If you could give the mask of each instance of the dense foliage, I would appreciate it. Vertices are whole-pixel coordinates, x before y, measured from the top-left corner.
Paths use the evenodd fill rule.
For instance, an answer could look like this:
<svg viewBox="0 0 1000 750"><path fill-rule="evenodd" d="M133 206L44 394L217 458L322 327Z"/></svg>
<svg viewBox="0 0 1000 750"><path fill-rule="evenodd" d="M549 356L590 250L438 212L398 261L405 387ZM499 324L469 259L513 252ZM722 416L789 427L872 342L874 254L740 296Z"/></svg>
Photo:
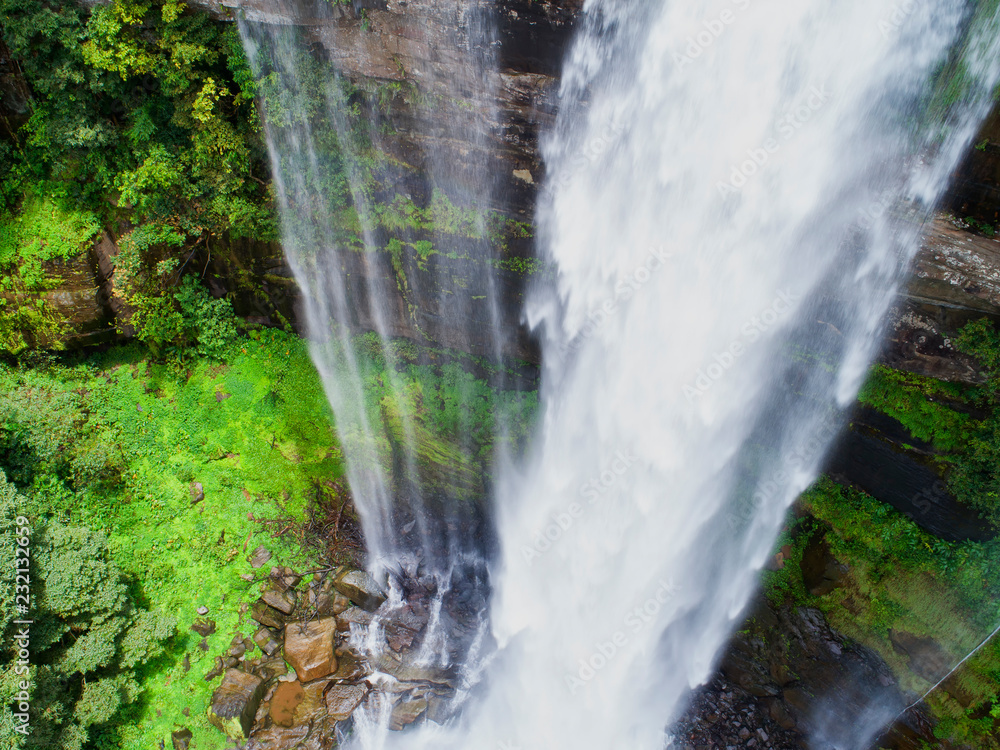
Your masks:
<svg viewBox="0 0 1000 750"><path fill-rule="evenodd" d="M280 331L254 329L242 338L223 337L213 350L212 336L202 333L205 344L159 359L138 343L91 355L37 355L18 364L0 364L0 466L8 468L8 483L0 485L0 524L21 512L33 520L39 580L46 583L33 607L44 612L60 642L44 651L44 663L58 664L66 692L54 695L40 661L33 703L36 723L58 719L44 739L52 749L154 747L180 725L190 727L200 748L222 747L223 739L204 717L214 685L202 678L239 625L239 605L255 596L241 576L251 572L247 556L262 543L284 563L308 570L328 548L313 548L303 531L322 505L341 498L332 495L343 468L330 410L304 340ZM393 370L368 336L355 339L355 353L366 373L365 399L373 415L411 410L418 433L418 457L424 470L452 493L476 487L492 454L492 427L502 419L510 440L523 441L534 414L535 394L498 393L468 372L475 364L442 350L425 350L403 341L392 344ZM191 628L198 606L206 606L219 628L202 649ZM0 588L1 612L9 622L11 590ZM45 598L70 585L67 572L77 584L57 601ZM0 729L13 726L10 711L0 713ZM66 650L93 629L88 645ZM455 435L469 435L470 445L457 446ZM192 501L196 482L205 499ZM343 563L358 551L345 547ZM11 653L4 651L0 663L10 665ZM0 545L8 545L13 535L1 535ZM80 692L93 683L101 692ZM178 618L175 630L165 614Z"/></svg>
<svg viewBox="0 0 1000 750"><path fill-rule="evenodd" d="M2 667L0 674L0 703L8 707L24 699L37 708L27 735L16 730L20 724L8 708L0 717L0 742L11 748L58 748L78 750L93 740L100 747L102 729L140 694L139 670L163 653L166 640L175 632L173 616L138 606L129 589L129 581L108 554L108 538L101 532L47 518L44 509L18 493L0 471L0 525L4 533L4 552L10 554L17 517L26 514L35 520L30 538L30 573L33 581L30 617L30 668L19 672L14 633L23 627L11 622L15 613L12 590L4 590L0 619Z"/></svg>
<svg viewBox="0 0 1000 750"><path fill-rule="evenodd" d="M767 595L776 603L786 601L821 609L834 629L873 650L890 665L904 690L917 697L933 687L926 671L911 665L907 655L894 641L899 633L932 642L946 663L956 664L987 638L1000 622L1000 583L994 573L1000 564L1000 539L984 543L943 541L926 532L901 513L858 490L845 487L824 478L800 498L800 515L792 521L777 544L788 554L781 569L764 573ZM990 640L942 685L928 695L926 701L939 721L934 732L939 738L982 749L1000 747L995 729L1000 712L995 703L1000 684L1000 641ZM814 549L825 544L835 560L845 565L843 577L830 592L814 595L807 591L801 565L807 548Z"/></svg>
<svg viewBox="0 0 1000 750"><path fill-rule="evenodd" d="M153 362L138 344L91 357L36 357L31 365L0 365L0 463L10 471L0 488L4 545L12 514L31 518L34 587L32 605L32 734L26 747L75 748L156 747L181 722L194 730L202 748L222 745L203 717L213 686L202 678L213 658L228 643L237 624L239 602L251 595L240 575L248 571L247 552L262 543L286 561L296 565L304 553L292 533L271 537L306 516L306 506L317 501L325 482L338 477L341 470L329 409L303 342L287 334L265 330L241 341L230 341L220 353L229 364L189 354L187 362ZM9 627L0 642L4 709L0 714L0 732L9 732L14 724L9 706L12 633ZM199 606L208 606L220 629L201 650L190 628ZM11 619L10 590L2 589L2 625ZM205 499L192 504L191 486L197 480Z"/></svg>
<svg viewBox="0 0 1000 750"><path fill-rule="evenodd" d="M82 4L19 0L0 0L2 42L17 65L17 76L28 94L26 117L0 141L0 269L4 276L0 314L0 346L9 350L55 341L61 331L39 293L49 288L44 262L77 258L102 228L119 239L115 282L122 297L135 311L130 322L140 337L159 346L191 334L180 320L185 302L174 298L186 263L197 248L208 248L221 237L275 239L277 231L254 100L255 86L234 25L219 23L175 0L114 0L87 10Z"/></svg>

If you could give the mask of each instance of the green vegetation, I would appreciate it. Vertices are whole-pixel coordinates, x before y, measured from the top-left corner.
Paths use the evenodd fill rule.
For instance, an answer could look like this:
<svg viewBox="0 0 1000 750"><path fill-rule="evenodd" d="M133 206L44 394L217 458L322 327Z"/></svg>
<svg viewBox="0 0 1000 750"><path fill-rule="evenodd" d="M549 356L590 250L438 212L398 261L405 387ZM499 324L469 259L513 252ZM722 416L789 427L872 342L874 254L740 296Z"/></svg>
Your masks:
<svg viewBox="0 0 1000 750"><path fill-rule="evenodd" d="M898 420L915 438L931 443L936 452L935 458L951 490L960 501L975 509L995 525L1000 525L1000 387L1000 334L986 318L966 325L955 339L956 348L978 359L987 375L987 383L975 387L943 382L895 370L880 365L874 366L858 397L861 402Z"/></svg>
<svg viewBox="0 0 1000 750"><path fill-rule="evenodd" d="M943 127L956 105L982 93L982 82L975 73L983 61L996 53L992 48L998 32L998 0L985 0L974 4L971 19L962 27L962 36L952 49L948 59L943 62L935 74L931 91L926 104L931 118ZM994 100L1000 99L1000 88L991 92Z"/></svg>
<svg viewBox="0 0 1000 750"><path fill-rule="evenodd" d="M784 567L764 573L764 589L771 601L819 607L835 629L878 653L892 667L903 689L920 696L941 676L914 661L900 643L919 644L942 663L956 665L1000 624L1000 581L995 572L1000 566L1000 541L948 543L922 530L914 521L862 492L823 478L800 498L798 514L782 534L775 551L782 553ZM988 380L981 387L951 384L876 365L858 397L861 402L898 420L916 438L932 445L952 493L996 524L1000 517L1000 334L988 320L982 320L967 325L954 342L959 349L975 357L984 367ZM1000 747L996 726L1000 715L995 696L1000 693L1000 639L990 642L926 699L939 721L934 733L942 739L984 749ZM801 564L807 549L826 544L834 558L848 569L832 592L818 596L808 593Z"/></svg>
<svg viewBox="0 0 1000 750"><path fill-rule="evenodd" d="M329 409L304 343L295 337L267 329L227 345L224 365L206 357L166 364L147 359L137 344L86 359L42 360L37 367L0 366L0 462L25 494L4 512L28 515L34 527L34 578L46 584L33 591L33 614L47 625L31 632L39 639L33 724L41 732L27 746L153 748L179 724L191 727L201 748L222 747L222 738L203 718L214 684L201 679L240 623L239 604L256 596L239 576L250 571L247 553L263 543L284 563L306 568L309 563L298 528L343 469ZM190 630L198 606L206 606L219 626L204 650L195 646L200 638ZM10 629L2 635L3 663L9 668ZM198 481L205 499L193 504L191 488ZM5 709L0 726L10 729L11 716ZM10 690L9 674L0 689ZM82 558L96 562L82 569Z"/></svg>
<svg viewBox="0 0 1000 750"><path fill-rule="evenodd" d="M162 345L168 333L181 334L179 327L150 328L160 315L178 307L172 299L181 268L197 247L208 247L219 238L275 239L278 231L269 187L263 179L266 161L253 99L256 89L235 28L215 21L175 0L114 0L87 10L82 3L49 3L38 0L0 0L0 42L17 62L31 112L16 128L8 122L9 138L0 141L0 267L5 279L0 294L0 347L10 351L58 343L66 325L42 294L60 285L62 264L79 259L102 227L121 239L120 273L129 278L128 300L135 308L141 337Z"/></svg>
<svg viewBox="0 0 1000 750"><path fill-rule="evenodd" d="M28 516L33 530L33 615L39 624L32 699L34 722L50 728L25 743L8 708L0 716L0 728L13 747L92 748L153 748L179 726L189 726L200 749L222 748L224 739L204 716L215 684L202 678L236 631L251 634L240 606L257 596L241 576L249 573L248 555L262 543L283 563L307 571L330 550L312 547L307 523L335 500L343 463L326 398L304 341L282 331L253 329L245 336L219 333L199 306L207 301L198 287L185 283L177 294L182 311L201 322L196 336L158 360L139 342L92 355L30 355L21 363L0 364L0 463L7 475L0 483L0 522L8 531L16 514ZM467 371L482 365L467 357L401 340L392 343L387 364L379 343L369 334L353 341L365 378L365 406L374 422L385 426L385 462L401 438L400 417L407 414L416 433L416 459L420 481L456 500L480 497L498 433L516 449L524 441L534 414L536 394L500 393ZM13 690L12 591L4 578L0 689L5 697ZM206 606L219 627L201 648L192 627L198 606ZM338 562L350 562L360 551L349 546L334 550Z"/></svg>
<svg viewBox="0 0 1000 750"><path fill-rule="evenodd" d="M394 340L385 353L376 334L366 334L355 339L355 353L363 379L365 403L362 408L369 424L382 426L375 430L376 447L383 465L390 465L393 452L412 446L417 477L422 487L451 499L468 500L482 497L497 447L514 454L523 449L533 422L537 405L537 392L496 391L487 381L471 373L483 365L467 355L419 345L407 340Z"/></svg>
<svg viewBox="0 0 1000 750"><path fill-rule="evenodd" d="M63 331L64 321L50 311L44 292L57 288L60 280L58 268L79 259L100 229L100 223L96 215L88 211L70 207L67 200L31 196L25 200L19 213L13 214L0 207L0 348L16 353L27 347L57 343Z"/></svg>
<svg viewBox="0 0 1000 750"><path fill-rule="evenodd" d="M781 570L765 573L765 588L774 600L787 600L821 609L835 630L874 650L893 668L902 688L920 696L934 685L924 668L915 667L898 643L900 638L920 639L942 654L947 664L956 664L1000 624L1000 579L994 574L1000 564L1000 540L983 543L947 543L921 530L912 520L859 491L846 488L824 478L800 498L801 510L808 513L780 543L792 545L793 553ZM999 747L992 711L1000 686L1000 642L990 642L926 700L940 720L936 733L940 738L985 749ZM806 545L827 543L833 556L849 568L837 588L824 596L812 596L806 591L800 565Z"/></svg>
<svg viewBox="0 0 1000 750"><path fill-rule="evenodd" d="M987 411L987 415L968 436L961 448L955 452L954 467L948 478L949 485L959 500L978 510L995 525L1000 526L1000 429L1000 334L988 320L982 319L966 326L957 338L956 346L980 360L986 370L987 383L971 395L975 402Z"/></svg>
<svg viewBox="0 0 1000 750"><path fill-rule="evenodd" d="M875 365L858 396L858 401L899 420L915 438L933 444L936 449L943 452L950 452L960 449L971 434L974 422L968 414L955 411L952 406L959 404L968 395L969 389L886 367L882 365Z"/></svg>
<svg viewBox="0 0 1000 750"><path fill-rule="evenodd" d="M33 503L19 494L0 472L0 524L5 534L5 552L10 552L18 528L30 551L31 575L36 582L30 628L30 664L5 663L0 678L0 699L5 706L22 700L45 709L35 712L27 737L16 729L23 725L7 710L0 720L0 735L6 747L79 749L87 746L91 735L97 746L113 738L101 736L109 721L138 697L140 670L151 667L176 629L173 616L139 607L130 593L126 578L108 554L105 534L47 519L30 531L16 521L24 513L32 513ZM0 625L4 632L22 632L9 621L14 611L13 592L5 596Z"/></svg>
<svg viewBox="0 0 1000 750"><path fill-rule="evenodd" d="M996 234L996 227L986 222L977 219L971 216L968 216L963 220L965 225L973 231L977 232L987 237L993 238Z"/></svg>

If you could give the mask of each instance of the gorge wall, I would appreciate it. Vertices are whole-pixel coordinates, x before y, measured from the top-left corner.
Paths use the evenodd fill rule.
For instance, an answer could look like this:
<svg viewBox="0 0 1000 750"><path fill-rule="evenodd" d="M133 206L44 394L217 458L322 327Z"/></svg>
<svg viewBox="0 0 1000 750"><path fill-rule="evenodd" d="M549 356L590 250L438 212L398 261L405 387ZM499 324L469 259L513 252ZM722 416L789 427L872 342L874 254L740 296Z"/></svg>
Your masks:
<svg viewBox="0 0 1000 750"><path fill-rule="evenodd" d="M385 149L402 164L397 187L423 209L431 200L424 159L430 149L444 149L453 156L456 187L483 144L439 140L457 130L443 126L451 118L479 119L488 111L470 86L463 100L443 100L435 82L462 78L455 31L464 21L460 5L444 0L408 2L288 3L271 0L197 0L192 3L225 24L241 12L252 20L301 25L315 42L315 53L329 58L358 89L359 103L383 123ZM493 84L499 98L494 121L483 123L491 136L487 144L497 178L496 205L480 208L508 219L492 239L498 244L506 314L512 326L518 327L521 298L532 275L546 271L533 257L532 212L545 174L538 147L539 134L551 123L558 104L558 72L583 0L505 0L497 4L497 69ZM957 329L976 315L1000 316L1000 241L971 233L942 217L930 226L910 284L894 309L884 361L892 367L947 380L974 382L981 378L974 363L956 352L949 342ZM193 259L216 296L230 295L239 314L266 325L296 321L297 293L279 244L218 237L212 247L195 248ZM109 227L87 256L48 271L60 282L44 295L51 308L68 323L61 341L39 341L41 345L79 347L111 340L124 311L115 302L112 258L116 252L114 231ZM434 315L438 289L420 278L433 279L442 263L455 282L450 292L477 297L477 273L447 248L423 259L410 242L395 270L400 295L392 325L398 335L420 339L421 318ZM943 209L984 222L995 221L1000 163L1000 109L991 116L957 174ZM25 117L28 90L13 61L0 50L0 113L10 129ZM375 263L360 253L350 275L358 281L353 292L361 296L365 274L393 272L391 264ZM515 349L519 357L536 360L535 349L523 329ZM588 144L595 153L607 147L615 135L609 132L607 142ZM426 232L416 229L409 238L417 242ZM452 238L457 247L466 239L457 231ZM424 106L427 99L437 96L432 107Z"/></svg>

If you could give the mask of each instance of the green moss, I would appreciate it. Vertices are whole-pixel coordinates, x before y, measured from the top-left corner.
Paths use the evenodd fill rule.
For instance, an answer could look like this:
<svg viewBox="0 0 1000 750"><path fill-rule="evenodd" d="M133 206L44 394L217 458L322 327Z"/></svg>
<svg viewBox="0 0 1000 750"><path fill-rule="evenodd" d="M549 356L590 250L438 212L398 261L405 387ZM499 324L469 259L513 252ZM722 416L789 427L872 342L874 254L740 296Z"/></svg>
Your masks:
<svg viewBox="0 0 1000 750"><path fill-rule="evenodd" d="M975 91L978 81L970 69L975 69L983 58L991 54L991 43L999 31L1000 17L997 13L998 0L986 0L975 4L973 15L963 30L962 37L953 48L949 57L940 67L934 76L933 87L926 107L932 118L943 124L956 106L967 100ZM993 91L993 97L996 101L1000 89Z"/></svg>
<svg viewBox="0 0 1000 750"><path fill-rule="evenodd" d="M177 616L180 633L168 657L143 673L144 699L126 715L126 724L115 730L112 746L125 748L156 747L179 725L190 726L199 749L223 748L224 738L204 718L214 684L201 679L240 624L239 605L257 596L239 576L250 571L247 554L262 543L283 563L307 568L309 564L292 533L275 535L302 517L318 483L341 476L343 466L332 426L332 417L304 341L268 329L229 348L225 366L206 359L193 360L188 369L147 360L139 346L115 349L91 359L35 370L0 367L0 389L6 396L0 405L6 464L19 452L29 459L48 451L49 460L21 460L33 496L56 517L103 531L115 560L136 582L148 608ZM205 652L196 645L201 637L188 630L202 604L219 625ZM88 460L118 473L102 483L72 467ZM203 484L206 500L193 506L189 490L192 480ZM87 454L98 447L104 451L95 463ZM58 463L68 455L74 459L63 469Z"/></svg>
<svg viewBox="0 0 1000 750"><path fill-rule="evenodd" d="M18 213L0 214L0 347L10 352L18 352L30 345L46 344L56 348L67 327L65 319L47 301L43 293L57 288L63 281L59 266L82 255L100 230L100 223L95 215L85 210L66 207L61 201L31 196L24 201Z"/></svg>
<svg viewBox="0 0 1000 750"><path fill-rule="evenodd" d="M931 443L940 451L948 452L960 449L969 438L976 422L967 414L958 412L948 406L949 402L953 403L964 397L969 390L960 386L896 370L877 364L871 371L858 396L859 401L898 420L916 438Z"/></svg>
<svg viewBox="0 0 1000 750"><path fill-rule="evenodd" d="M908 657L893 645L891 630L934 641L955 665L992 631L1000 619L997 603L1000 592L1000 540L983 543L948 543L929 535L901 514L861 492L822 479L800 499L802 508L823 523L824 537L836 559L849 567L841 587L822 597L805 600L822 609L834 628L877 652L893 669L903 689L921 695L933 685L912 669ZM984 749L1000 747L991 720L984 722L1000 689L1000 643L991 642L961 667L947 684L931 693L926 702L942 720L938 730L942 737Z"/></svg>
<svg viewBox="0 0 1000 750"><path fill-rule="evenodd" d="M812 537L815 525L809 517L793 520L783 529L776 542L772 554L772 559L777 559L780 553L780 566L775 570L765 569L762 574L762 581L765 593L769 601L776 606L789 600L796 604L807 604L810 598L806 591L801 572L802 556Z"/></svg>
<svg viewBox="0 0 1000 750"><path fill-rule="evenodd" d="M471 372L478 364L474 358L458 353L419 345L409 340L397 339L388 343L388 363L378 336L370 333L354 338L354 349L364 377L364 398L369 424L384 424L386 437L390 442L376 447L384 466L390 467L393 448L400 450L405 442L411 443L419 481L425 487L449 497L462 500L482 497L484 477L488 474L500 439L506 451L515 454L525 445L537 408L537 392L498 391ZM404 429L411 440L404 441Z"/></svg>
<svg viewBox="0 0 1000 750"><path fill-rule="evenodd" d="M66 208L54 200L30 197L24 203L19 214L0 217L0 266L15 270L20 275L25 287L31 292L52 287L47 283L41 264L55 260L67 261L83 253L100 230L100 222L94 214L83 210ZM0 289L10 289L10 277L0 279Z"/></svg>
<svg viewBox="0 0 1000 750"><path fill-rule="evenodd" d="M537 258L509 257L495 262L495 266L501 269L515 272L524 275L529 275L538 273L545 269L545 263Z"/></svg>

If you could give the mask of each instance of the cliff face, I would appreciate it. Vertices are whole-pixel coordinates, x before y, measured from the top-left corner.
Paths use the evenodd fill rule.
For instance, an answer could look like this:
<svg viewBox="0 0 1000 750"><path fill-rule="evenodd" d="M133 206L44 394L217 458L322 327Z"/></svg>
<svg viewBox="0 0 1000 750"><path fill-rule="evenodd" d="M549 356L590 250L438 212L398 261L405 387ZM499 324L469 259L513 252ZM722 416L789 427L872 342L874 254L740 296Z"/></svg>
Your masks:
<svg viewBox="0 0 1000 750"><path fill-rule="evenodd" d="M517 331L524 288L539 266L534 262L533 209L544 172L538 149L538 134L552 123L557 107L557 74L584 0L498 0L495 4L495 49L479 51L494 55L497 65L486 81L473 80L461 31L476 22L469 3L452 0L359 0L350 5L320 1L238 0L193 0L190 4L222 22L234 22L239 13L249 21L299 26L312 39L316 54L327 56L358 89L364 105L383 122L380 148L408 167L395 188L426 205L431 191L426 177L433 160L447 159L453 186L477 179L476 166L488 162L493 185L491 209L510 220L509 230L494 239L504 318L509 329ZM970 234L941 219L930 227L910 285L891 313L890 340L882 358L893 367L948 380L976 382L982 380L975 363L956 352L949 341L960 326L975 316L1000 314L1000 243ZM469 239L438 227L434 230L450 251L422 258L411 245L424 237L415 232L397 259L357 256L350 271L355 299L363 301L369 276L379 275L400 291L389 326L394 334L420 339L426 330L438 331L439 344L463 344L459 338L449 342L440 307L444 296L483 297L482 273L454 250ZM194 256L215 295L230 295L239 313L263 324L297 323L297 288L278 244L220 239ZM75 270L50 268L50 274L66 280L53 292L50 309L64 320L63 345L80 346L111 339L122 310L114 304L112 268L107 260L115 253L113 236L105 234ZM993 113L959 171L945 207L990 221L1000 180L999 153L1000 114ZM26 88L13 63L0 51L0 115L13 125L25 114ZM523 330L511 339L511 353L532 361L538 354ZM440 289L441 278L457 280L449 289ZM363 328L371 324L361 316L353 322Z"/></svg>
<svg viewBox="0 0 1000 750"><path fill-rule="evenodd" d="M538 134L554 120L558 70L583 0L503 0L496 4L495 28L484 36L496 39L493 49L469 49L470 27L481 22L468 3L455 0L364 1L351 4L265 0L195 0L190 4L209 13L220 22L234 22L240 13L247 21L297 26L312 45L313 53L330 61L355 88L355 104L378 125L377 148L397 166L374 199L388 204L401 195L420 211L428 208L434 189L444 184L448 197L481 194L484 166L491 182L487 204L476 208L494 228L488 238L496 261L501 312L506 330L518 331L525 283L540 268L533 258L532 220L537 190L544 176L538 148ZM402 252L350 255L347 270L357 318L351 322L362 329L373 327L364 310L372 277L400 293L390 306L389 332L422 341L433 330L436 344L484 349L488 334L466 336L449 336L445 299L484 300L487 280L463 247L478 239L451 226L427 226L404 228L405 234L376 234L376 244L384 247L394 235L403 240ZM238 313L264 324L297 323L298 292L279 245L220 239L210 251L198 249L191 263L199 262L214 294L230 296ZM74 287L82 303L67 311L74 321L86 319L86 326L68 325L65 345L76 346L94 342L94 331L113 328L117 314L106 302L114 298L113 280L95 274L89 289ZM524 331L510 338L509 353L536 362L536 349ZM485 54L495 59L485 74L469 61ZM421 255L413 247L432 238L438 253Z"/></svg>
<svg viewBox="0 0 1000 750"><path fill-rule="evenodd" d="M233 22L240 13L249 21L299 26L314 43L315 53L325 56L358 88L363 106L382 122L379 147L407 168L398 175L397 191L412 197L418 207L429 202L431 161L447 161L450 184L459 192L481 177L481 164L487 163L493 184L490 209L509 220L505 231L493 237L504 318L509 330L518 330L523 291L533 272L538 272L531 227L538 188L545 176L538 148L539 133L552 123L558 105L557 74L584 0L496 0L495 50L465 50L463 30L476 21L469 3L453 0L359 0L350 5L320 0L193 0L190 4L222 22ZM930 225L910 283L891 313L889 340L882 359L891 366L932 377L974 383L983 379L974 362L956 352L950 341L959 327L976 316L1000 316L1000 242L971 234L942 218ZM394 334L420 339L428 329L437 331L440 345L463 345L460 338L450 341L442 320L441 299L451 294L473 299L484 296L482 272L455 250L469 239L439 226L432 230L448 251L422 258L411 246L425 235L412 233L399 258L352 258L352 295L362 303L371 276L379 275L400 291L388 326ZM230 294L239 313L263 324L297 323L297 288L278 244L223 239L194 255L215 295ZM107 259L114 254L113 237L105 235L76 270L48 269L66 280L53 294L52 309L66 320L63 344L76 347L109 339L121 310L114 307L113 278ZM944 207L992 222L1000 175L1000 109L990 117L959 170ZM24 115L26 87L0 49L0 113L7 122ZM473 79L469 54L493 54L497 65L486 81ZM538 354L524 331L511 338L511 353L534 362ZM353 322L363 329L372 325L362 314ZM447 290L440 287L442 277L456 280Z"/></svg>

